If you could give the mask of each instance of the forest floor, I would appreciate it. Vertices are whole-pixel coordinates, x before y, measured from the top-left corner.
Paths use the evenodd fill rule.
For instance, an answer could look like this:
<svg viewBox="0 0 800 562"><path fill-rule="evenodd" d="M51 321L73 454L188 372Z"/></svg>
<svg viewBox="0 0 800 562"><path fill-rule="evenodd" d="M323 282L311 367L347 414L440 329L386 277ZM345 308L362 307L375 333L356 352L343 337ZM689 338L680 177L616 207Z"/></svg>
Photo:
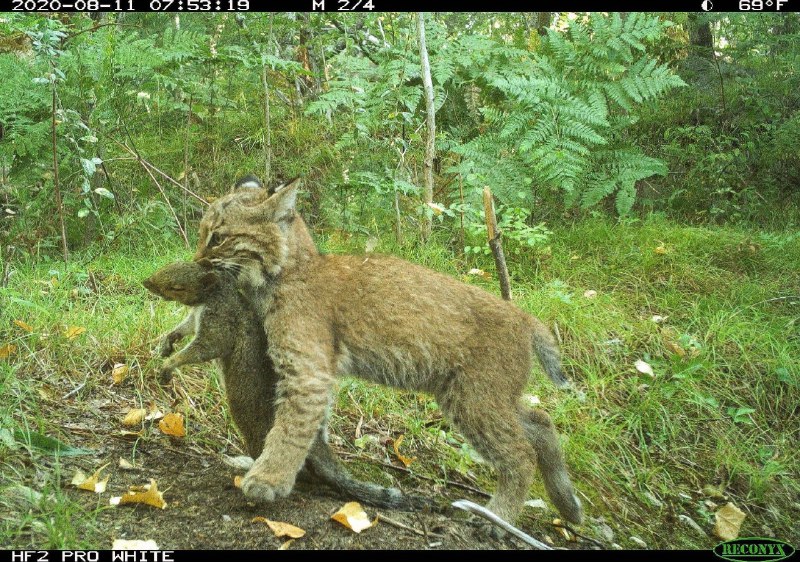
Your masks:
<svg viewBox="0 0 800 562"><path fill-rule="evenodd" d="M578 392L562 392L545 382L538 370L531 376L528 399L550 412L560 433L570 471L588 516L578 535L564 535L538 478L518 526L530 535L564 548L711 548L720 541L714 530L718 512L730 503L745 514L739 536L770 536L796 544L800 541L800 452L796 446L800 430L800 279L786 273L800 270L800 233L685 227L657 220L635 225L589 221L555 231L552 247L536 253L508 248L515 302L548 322L560 338L566 369ZM526 548L516 539L491 540L462 512L401 513L363 506L376 525L356 534L330 518L349 498L336 498L321 489L301 485L288 498L264 505L249 504L233 481L245 472L226 465L225 456L242 455L241 441L232 424L213 365L185 368L170 388L155 382L158 360L151 355L159 334L176 325L186 310L148 295L139 282L158 267L190 253L171 240L131 237L97 257L77 258L68 266L31 255L9 265L8 283L0 292L0 548L109 548L115 539L154 540L160 548L271 549L287 544L254 517L294 524L307 532L287 548L351 549L362 548ZM330 423L332 447L356 477L433 498L441 507L463 497L484 504L495 476L443 417L431 397L343 379ZM496 291L496 280L465 275L473 266L492 272L491 257L455 258L443 243L398 247L383 239L377 251L392 253ZM122 421L133 408L185 416L185 437L165 436L156 419L125 428ZM165 510L144 505L111 507L110 498L153 479L164 496ZM334 232L317 237L324 249L340 252L362 251L366 237ZM78 469L90 475L105 465L101 477L110 476L104 493L80 490L70 483ZM74 448L53 456L54 438ZM120 467L120 458L135 465L133 470Z"/></svg>
<svg viewBox="0 0 800 562"><path fill-rule="evenodd" d="M412 513L362 506L375 525L357 534L330 517L352 498L338 497L331 491L301 482L288 498L261 505L248 502L234 484L234 478L245 473L226 464L223 449L230 457L243 454L222 427L203 432L205 443L163 435L156 421L146 422L137 436L123 436L118 425L129 405L137 402L136 389L126 385L95 394L88 404L80 398L63 401L49 413L47 423L61 428L63 438L74 448L85 450L87 454L60 457L59 461L35 455L31 458L40 471L60 474L61 490L32 504L18 488L6 489L5 499L16 502L16 513L41 510L43 516L58 509L54 504L72 503L75 510L69 518L78 542L67 540L65 546L86 545L109 549L115 539L152 540L162 549L276 549L280 547L295 549L444 549L525 548L525 544L511 537L499 540L490 537L465 514L452 509ZM384 465L393 462L376 456L370 461L382 471L399 473L400 477L392 480L407 493L417 493L436 498L440 506L461 497L483 503L486 499L461 487L404 476L402 463L396 460L397 472ZM130 487L146 484L154 479L166 502L164 510L144 504L110 507L108 498L123 495ZM105 465L100 479L110 476L103 494L77 489L68 483L77 470L89 475ZM289 537L277 538L263 522L253 520L258 517L291 524L305 530L305 537L289 541ZM49 523L32 523L30 536L22 532L8 548L41 545L36 536L43 532L56 533L64 530L43 528ZM542 519L529 531L566 547L579 548L578 542L567 544L549 524L551 519ZM347 464L366 477L355 465L369 465L368 454L363 454L361 462ZM132 460L135 468L121 469L119 459ZM186 425L191 436L200 420L194 419ZM199 381L184 377L190 386L200 387ZM50 386L48 390L67 393L69 389ZM532 518L527 517L523 526L530 527Z"/></svg>

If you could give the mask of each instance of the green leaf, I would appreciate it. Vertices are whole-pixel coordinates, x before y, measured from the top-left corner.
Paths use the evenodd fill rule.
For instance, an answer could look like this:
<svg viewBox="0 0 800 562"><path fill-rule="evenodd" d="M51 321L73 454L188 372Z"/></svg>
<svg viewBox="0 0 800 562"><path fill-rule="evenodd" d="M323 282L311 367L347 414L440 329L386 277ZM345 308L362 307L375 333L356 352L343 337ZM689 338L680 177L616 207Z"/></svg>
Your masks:
<svg viewBox="0 0 800 562"><path fill-rule="evenodd" d="M64 443L57 439L35 432L20 430L14 430L14 437L17 442L50 454L64 456L74 456L95 454L95 451L73 447Z"/></svg>
<svg viewBox="0 0 800 562"><path fill-rule="evenodd" d="M94 192L103 197L114 200L114 194L107 189L102 187L94 189Z"/></svg>

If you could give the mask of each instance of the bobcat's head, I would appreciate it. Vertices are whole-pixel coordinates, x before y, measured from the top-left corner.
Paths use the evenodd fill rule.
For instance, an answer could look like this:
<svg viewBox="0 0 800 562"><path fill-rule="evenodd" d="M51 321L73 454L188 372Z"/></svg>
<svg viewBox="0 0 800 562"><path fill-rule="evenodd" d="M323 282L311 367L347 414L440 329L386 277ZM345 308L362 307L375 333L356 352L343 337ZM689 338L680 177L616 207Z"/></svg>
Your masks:
<svg viewBox="0 0 800 562"><path fill-rule="evenodd" d="M257 275L277 276L283 268L293 247L294 230L292 226L296 218L295 206L299 179L269 190L255 189L240 189L213 202L201 220L197 250L193 259L209 259L218 267L240 271L246 269Z"/></svg>
<svg viewBox="0 0 800 562"><path fill-rule="evenodd" d="M211 262L207 260L201 260L197 262L175 262L160 269L151 276L143 281L143 285L151 292L169 301L176 301L189 306L196 306L205 302L209 294L219 282L218 274L213 270Z"/></svg>

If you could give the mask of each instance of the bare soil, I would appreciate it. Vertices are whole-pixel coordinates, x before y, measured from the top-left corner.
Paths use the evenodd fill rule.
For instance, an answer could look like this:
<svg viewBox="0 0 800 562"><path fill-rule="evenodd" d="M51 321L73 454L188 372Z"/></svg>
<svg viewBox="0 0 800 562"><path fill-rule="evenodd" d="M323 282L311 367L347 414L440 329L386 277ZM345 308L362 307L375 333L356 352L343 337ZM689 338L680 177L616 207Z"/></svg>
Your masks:
<svg viewBox="0 0 800 562"><path fill-rule="evenodd" d="M193 415L189 410L186 438L173 438L161 433L156 422L146 422L140 438L125 436L120 421L129 407L150 401L148 396L158 395L160 391L140 382L137 389L134 384L91 389L63 401L49 413L63 430L60 438L71 445L93 450L93 455L60 458L62 490L90 511L102 506L94 525L86 531L96 548L109 548L115 539L153 539L161 549L278 549L289 539L275 537L266 524L252 521L256 517L290 523L307 531L305 535L285 546L293 549L523 549L529 546L510 535L500 540L488 537L482 520L474 521L467 513L443 507L434 511L410 513L363 506L371 519L379 518L378 524L357 534L330 518L350 498L336 497L324 486L299 483L289 497L265 505L249 503L234 485L234 477L244 473L225 464L224 456L242 455L237 438L224 423L224 414L207 415L214 405ZM347 460L347 466L358 476L377 471L383 485L390 481L404 491L433 497L441 507L461 497L485 504L486 498L453 484L419 477L403 472L398 460L398 471L384 465L385 460L368 458L356 461ZM565 541L550 523L553 514L528 508L518 526L540 540L546 536L557 546L569 548L590 548L590 543ZM132 485L145 485L154 478L168 505L164 510L144 505L109 507L108 498L121 495ZM104 475L111 475L107 491L100 495L73 488L69 482L78 467L89 475L108 462ZM119 467L119 459L135 460L136 470L126 470ZM55 460L42 456L39 468L55 467ZM171 406L179 410L187 404L178 397ZM161 411L167 412L163 391L159 402ZM381 515L401 525L380 520ZM62 388L49 388L56 395Z"/></svg>

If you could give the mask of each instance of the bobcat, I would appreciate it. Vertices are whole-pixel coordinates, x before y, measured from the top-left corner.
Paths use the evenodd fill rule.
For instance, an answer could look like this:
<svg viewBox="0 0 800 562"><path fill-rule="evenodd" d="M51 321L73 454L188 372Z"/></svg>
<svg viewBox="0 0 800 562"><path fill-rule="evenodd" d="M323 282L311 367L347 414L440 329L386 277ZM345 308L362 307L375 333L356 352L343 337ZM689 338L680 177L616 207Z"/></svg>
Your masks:
<svg viewBox="0 0 800 562"><path fill-rule="evenodd" d="M217 268L236 272L240 289L255 307L269 339L269 355L279 376L274 426L268 434L262 452L243 480L243 492L248 498L269 501L288 494L319 429L324 422L336 375L351 374L393 387L432 393L445 414L483 457L493 465L498 474L498 487L487 507L510 522L516 520L533 479L534 465L538 463L549 496L566 520L580 524L583 511L569 478L555 428L545 411L528 409L520 402L535 354L551 379L559 386L567 386L554 337L538 319L485 291L423 267L393 257L374 255L320 255L303 220L295 211L298 180L272 191L242 190L214 201L203 216L195 259L211 258Z"/></svg>
<svg viewBox="0 0 800 562"><path fill-rule="evenodd" d="M162 357L169 357L176 342L187 335L196 334L188 345L167 359L161 369L162 380L166 378L180 365L205 362L219 357L222 366L225 389L232 417L242 433L249 455L255 459L261 453L267 433L273 425L275 393L278 377L267 354L268 346L262 323L238 292L235 278L223 271L214 271L208 259L197 262L175 262L160 269L142 283L156 295L194 307L187 317L173 330L162 338L158 351ZM353 479L336 458L327 443L324 423L314 441L306 463L307 475L330 486L348 499L357 499L376 506L400 509L417 509L429 504L427 500L414 496L405 496L396 488L387 488Z"/></svg>

